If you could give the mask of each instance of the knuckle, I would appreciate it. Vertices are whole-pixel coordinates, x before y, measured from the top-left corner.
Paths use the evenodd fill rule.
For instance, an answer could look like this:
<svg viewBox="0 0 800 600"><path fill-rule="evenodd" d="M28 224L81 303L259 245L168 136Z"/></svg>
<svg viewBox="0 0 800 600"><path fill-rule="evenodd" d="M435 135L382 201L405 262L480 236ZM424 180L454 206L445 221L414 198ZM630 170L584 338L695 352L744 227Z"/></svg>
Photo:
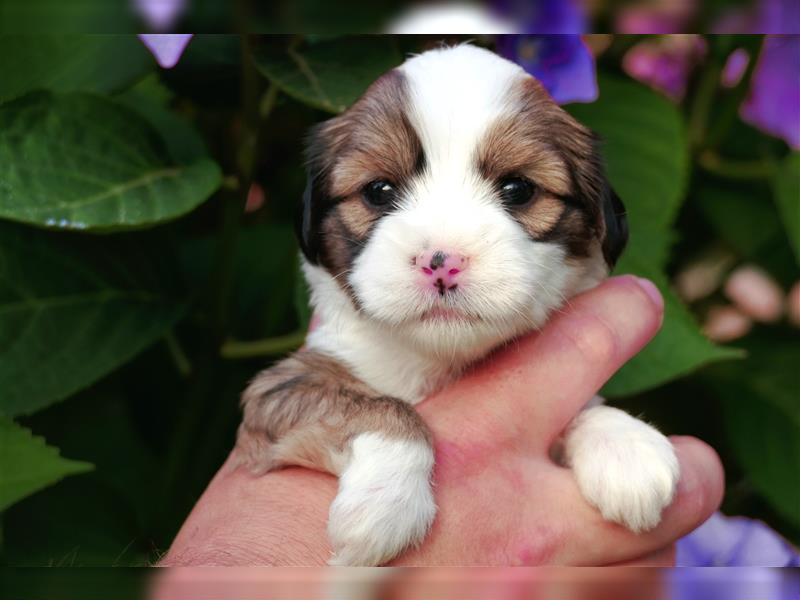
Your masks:
<svg viewBox="0 0 800 600"><path fill-rule="evenodd" d="M606 364L614 360L619 355L619 338L615 331L604 321L593 314L568 325L564 332L572 341L584 361L590 364Z"/></svg>

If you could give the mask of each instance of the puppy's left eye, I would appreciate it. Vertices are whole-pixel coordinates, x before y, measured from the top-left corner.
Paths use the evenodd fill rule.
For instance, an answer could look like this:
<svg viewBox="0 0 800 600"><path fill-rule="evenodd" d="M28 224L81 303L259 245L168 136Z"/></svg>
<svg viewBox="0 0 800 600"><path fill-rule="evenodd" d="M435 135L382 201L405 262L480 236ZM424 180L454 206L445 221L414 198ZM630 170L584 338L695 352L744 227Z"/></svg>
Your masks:
<svg viewBox="0 0 800 600"><path fill-rule="evenodd" d="M366 185L363 190L364 198L372 205L378 207L384 207L392 203L395 199L396 191L393 185L387 181L383 180L376 180Z"/></svg>
<svg viewBox="0 0 800 600"><path fill-rule="evenodd" d="M499 184L500 196L504 203L510 206L518 206L526 204L533 196L536 189L534 184L530 181L521 177L511 177L500 180Z"/></svg>

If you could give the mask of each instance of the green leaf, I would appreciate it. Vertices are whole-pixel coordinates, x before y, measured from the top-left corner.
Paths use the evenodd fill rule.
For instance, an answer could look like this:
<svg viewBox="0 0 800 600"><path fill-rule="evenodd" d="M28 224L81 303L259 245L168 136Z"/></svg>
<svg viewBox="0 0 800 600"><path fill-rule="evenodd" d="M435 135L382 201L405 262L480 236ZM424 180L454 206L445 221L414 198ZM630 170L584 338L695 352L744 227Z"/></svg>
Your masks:
<svg viewBox="0 0 800 600"><path fill-rule="evenodd" d="M65 397L85 387L125 362L164 334L176 321L183 311L183 304L174 299L174 274L168 272L169 261L148 238L118 240L46 234L38 230L0 223L0 391L0 415L27 414Z"/></svg>
<svg viewBox="0 0 800 600"><path fill-rule="evenodd" d="M66 2L55 2L37 0L28 2L16 1L5 1L0 4L0 31L21 32L39 34L50 34L54 32L62 32L69 33L91 31L138 31L142 26L142 21L131 7L131 0L85 0Z"/></svg>
<svg viewBox="0 0 800 600"><path fill-rule="evenodd" d="M800 262L800 153L796 152L787 157L773 181L775 199L781 214L786 231L795 252L798 262Z"/></svg>
<svg viewBox="0 0 800 600"><path fill-rule="evenodd" d="M200 158L187 165L176 165L170 159L165 145L150 125L135 112L105 98L81 93L59 95L43 92L36 92L0 107L0 217L51 228L102 231L144 227L175 218L197 207L215 191L221 182L220 168L208 158Z"/></svg>
<svg viewBox="0 0 800 600"><path fill-rule="evenodd" d="M6 513L4 558L7 565L18 566L93 567L131 566L147 566L149 540L138 526L129 499L104 483L95 472L77 479L68 480L18 504Z"/></svg>
<svg viewBox="0 0 800 600"><path fill-rule="evenodd" d="M92 469L92 464L61 458L57 449L46 445L42 438L33 436L30 431L17 425L9 419L0 416L0 512L25 497L60 480L69 475L86 472Z"/></svg>
<svg viewBox="0 0 800 600"><path fill-rule="evenodd" d="M255 51L256 64L261 73L288 95L302 102L325 111L336 113L342 112L358 98L376 78L402 62L402 57L391 38L378 36L337 38L303 46L277 49L272 45L263 46Z"/></svg>
<svg viewBox="0 0 800 600"><path fill-rule="evenodd" d="M629 246L625 253L650 257L661 267L666 261L671 240L666 230L674 221L685 195L688 171L687 144L683 122L677 108L662 96L639 84L612 76L599 74L600 95L595 103L570 105L567 110L580 121L598 133L602 139L602 152L607 165L609 179L626 207L631 235Z"/></svg>
<svg viewBox="0 0 800 600"><path fill-rule="evenodd" d="M154 66L154 61L141 42L133 35L75 35L51 34L43 35L21 34L2 34L0 40L0 104L37 89L63 92L72 91L108 92L123 88L143 75Z"/></svg>
<svg viewBox="0 0 800 600"><path fill-rule="evenodd" d="M692 202L703 212L711 226L722 239L740 254L751 259L762 249L768 246L774 238L782 235L781 227L777 214L769 200L769 191L765 186L748 184L706 180L699 183L692 191Z"/></svg>
<svg viewBox="0 0 800 600"><path fill-rule="evenodd" d="M238 236L235 260L232 271L234 295L229 335L241 340L250 340L287 332L295 328L292 322L292 302L296 265L297 245L292 227L287 223L275 222L254 224L241 229ZM217 237L208 236L184 241L181 246L180 258L185 275L193 288L202 289L207 283L209 270L213 267L218 243Z"/></svg>
<svg viewBox="0 0 800 600"><path fill-rule="evenodd" d="M619 272L630 273L649 278L659 287L665 302L665 314L662 328L653 340L638 354L621 368L603 388L602 394L609 397L625 396L644 391L690 373L703 366L713 362L742 357L742 352L735 349L717 346L704 337L688 310L670 289L665 277L647 266L637 262L632 255L626 255L621 263Z"/></svg>
<svg viewBox="0 0 800 600"><path fill-rule="evenodd" d="M663 273L673 239L671 228L685 196L688 172L687 143L682 119L676 107L666 99L640 84L608 75L599 76L600 97L595 103L569 106L568 111L603 138L602 150L607 166L609 179L625 205L628 215L630 234L629 244L615 270L618 274L631 273L651 279L658 285L665 299L665 315L662 329L646 348L624 366L605 386L603 394L613 397L637 393L687 374L708 363L740 356L739 351L715 346L702 335L688 310L671 291Z"/></svg>
<svg viewBox="0 0 800 600"><path fill-rule="evenodd" d="M171 100L172 93L160 83L156 75L151 75L115 98L119 102L138 113L148 121L157 131L166 144L170 157L179 164L190 164L196 160L207 157L208 151L202 138L196 129L181 115L169 110L168 104Z"/></svg>
<svg viewBox="0 0 800 600"><path fill-rule="evenodd" d="M729 440L735 455L754 487L767 499L772 506L796 525L800 527L800 486L797 481L800 470L800 397L797 393L797 367L800 362L800 345L795 341L780 341L766 339L747 347L751 357L737 369L720 369L710 381L724 401L724 421Z"/></svg>
<svg viewBox="0 0 800 600"><path fill-rule="evenodd" d="M8 564L21 565L105 566L143 564L153 544L152 518L164 509L153 498L153 489L157 489L161 465L138 430L122 392L132 399L131 404L138 407L145 402L120 379L114 378L63 403L55 405L26 420L31 426L65 454L84 458L95 465L93 472L82 477L63 482L15 506L6 514L4 534L4 558ZM158 371L146 369L136 375L158 383L150 389L157 398L156 403L174 401L175 391Z"/></svg>

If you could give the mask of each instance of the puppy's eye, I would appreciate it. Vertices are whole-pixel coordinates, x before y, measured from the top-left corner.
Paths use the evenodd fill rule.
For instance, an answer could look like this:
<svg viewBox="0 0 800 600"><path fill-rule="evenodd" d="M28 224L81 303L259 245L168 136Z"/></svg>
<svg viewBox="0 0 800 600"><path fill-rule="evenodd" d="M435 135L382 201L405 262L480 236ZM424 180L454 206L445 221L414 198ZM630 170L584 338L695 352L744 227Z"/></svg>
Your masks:
<svg viewBox="0 0 800 600"><path fill-rule="evenodd" d="M533 196L536 189L534 184L525 178L519 177L511 177L500 180L499 184L501 197L504 203L510 206L519 206L527 203Z"/></svg>
<svg viewBox="0 0 800 600"><path fill-rule="evenodd" d="M396 194L396 189L392 184L384 180L376 180L366 185L363 190L364 198L372 205L378 207L384 207L390 204L395 200Z"/></svg>

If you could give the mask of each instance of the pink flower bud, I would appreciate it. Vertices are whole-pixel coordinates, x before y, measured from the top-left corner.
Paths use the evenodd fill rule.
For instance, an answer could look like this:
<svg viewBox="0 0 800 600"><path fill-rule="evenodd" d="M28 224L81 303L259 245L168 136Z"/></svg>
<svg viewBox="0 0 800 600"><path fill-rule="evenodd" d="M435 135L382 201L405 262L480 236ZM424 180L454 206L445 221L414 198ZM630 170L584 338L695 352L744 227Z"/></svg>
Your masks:
<svg viewBox="0 0 800 600"><path fill-rule="evenodd" d="M733 256L727 253L713 252L688 265L674 277L674 284L677 292L682 299L690 303L700 300L712 294L721 286L723 277L728 268L732 267Z"/></svg>
<svg viewBox="0 0 800 600"><path fill-rule="evenodd" d="M784 295L783 291L775 281L760 268L750 265L746 265L738 268L732 273L725 284L724 291L728 298L745 314L757 321L766 322L773 322L779 319L783 311Z"/></svg>
<svg viewBox="0 0 800 600"><path fill-rule="evenodd" d="M262 207L265 201L265 194L262 186L255 182L249 188L244 211L250 213L257 211Z"/></svg>
<svg viewBox="0 0 800 600"><path fill-rule="evenodd" d="M706 336L713 341L721 343L729 342L740 338L747 334L750 330L753 324L751 319L736 308L732 306L715 306L710 309L705 323L703 326L703 331Z"/></svg>
<svg viewBox="0 0 800 600"><path fill-rule="evenodd" d="M789 293L787 300L787 310L790 322L800 328L800 280L794 284Z"/></svg>

